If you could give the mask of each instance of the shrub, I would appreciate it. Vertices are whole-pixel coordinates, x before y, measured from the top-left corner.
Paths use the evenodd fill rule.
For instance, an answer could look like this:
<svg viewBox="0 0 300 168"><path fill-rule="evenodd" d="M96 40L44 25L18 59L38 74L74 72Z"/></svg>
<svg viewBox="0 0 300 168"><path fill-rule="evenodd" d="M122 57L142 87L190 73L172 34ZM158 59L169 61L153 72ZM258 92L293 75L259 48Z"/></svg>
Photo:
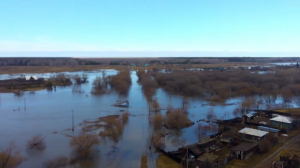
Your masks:
<svg viewBox="0 0 300 168"><path fill-rule="evenodd" d="M73 147L73 151L75 156L75 158L82 159L84 159L92 156L93 154L92 146L100 144L100 140L98 139L97 135L91 134L82 134L77 137L73 137L70 142L70 146Z"/></svg>
<svg viewBox="0 0 300 168"><path fill-rule="evenodd" d="M166 114L166 126L172 129L181 129L190 126L192 123L188 117L188 115L181 109L176 109L174 110L168 111Z"/></svg>
<svg viewBox="0 0 300 168"><path fill-rule="evenodd" d="M45 141L44 142L44 137L41 136L41 135L38 135L34 136L30 139L27 141L27 147L30 149L35 149L33 148L40 150L42 150L46 148Z"/></svg>

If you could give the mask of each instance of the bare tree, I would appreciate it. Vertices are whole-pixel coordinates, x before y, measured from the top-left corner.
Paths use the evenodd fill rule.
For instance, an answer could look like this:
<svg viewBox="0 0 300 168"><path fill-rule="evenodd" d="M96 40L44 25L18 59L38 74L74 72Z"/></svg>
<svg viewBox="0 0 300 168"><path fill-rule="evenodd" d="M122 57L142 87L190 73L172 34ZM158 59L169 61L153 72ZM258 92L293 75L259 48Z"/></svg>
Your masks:
<svg viewBox="0 0 300 168"><path fill-rule="evenodd" d="M122 121L119 119L113 118L109 118L105 121L106 123L104 127L105 129L98 134L103 137L107 137L112 140L116 143L118 142L122 135L124 126Z"/></svg>
<svg viewBox="0 0 300 168"><path fill-rule="evenodd" d="M122 124L125 125L128 121L129 113L127 112L123 114L122 117Z"/></svg>
<svg viewBox="0 0 300 168"><path fill-rule="evenodd" d="M87 82L88 76L89 75L85 74L80 75L76 74L71 77L75 80L76 84L82 84Z"/></svg>
<svg viewBox="0 0 300 168"><path fill-rule="evenodd" d="M282 97L284 103L287 103L291 102L293 95L292 93L289 89L285 88L286 89L282 89L281 93L281 97Z"/></svg>
<svg viewBox="0 0 300 168"><path fill-rule="evenodd" d="M167 127L174 129L182 129L182 128L190 126L192 123L188 117L188 115L181 109L177 109L170 111L166 113L166 119L165 123Z"/></svg>
<svg viewBox="0 0 300 168"><path fill-rule="evenodd" d="M153 99L155 100L152 100L152 105L155 111L155 112L159 112L160 111L160 107L158 101L157 103L157 99Z"/></svg>
<svg viewBox="0 0 300 168"><path fill-rule="evenodd" d="M153 135L152 137L152 141L155 147L160 149L164 149L165 147L164 137L160 135Z"/></svg>
<svg viewBox="0 0 300 168"><path fill-rule="evenodd" d="M216 118L216 115L213 109L214 108L210 108L207 113L206 116L209 121L210 121Z"/></svg>
<svg viewBox="0 0 300 168"><path fill-rule="evenodd" d="M103 81L100 76L98 76L94 79L93 84L93 90L92 92L96 94L101 94L105 92L106 87L104 83L103 82Z"/></svg>
<svg viewBox="0 0 300 168"><path fill-rule="evenodd" d="M87 158L91 156L92 156L93 152L92 148L95 144L96 145L100 144L100 140L98 139L97 135L91 134L82 134L77 137L73 137L70 142L70 146L73 147L75 156L75 158Z"/></svg>
<svg viewBox="0 0 300 168"><path fill-rule="evenodd" d="M42 150L46 148L45 142L44 140L45 138L40 135L36 135L34 136L30 139L27 141L27 147L30 149L35 149L33 148L40 150Z"/></svg>
<svg viewBox="0 0 300 168"><path fill-rule="evenodd" d="M174 130L167 136L167 137L173 145L177 147L181 147L185 145L186 141L186 140L183 136L183 132L180 130L176 130L178 129Z"/></svg>
<svg viewBox="0 0 300 168"><path fill-rule="evenodd" d="M22 162L22 158L19 153L16 149L14 142L12 142L8 145L10 146L5 149L0 148L0 168L9 168L16 167Z"/></svg>
<svg viewBox="0 0 300 168"><path fill-rule="evenodd" d="M153 125L155 130L160 130L163 124L163 116L160 114L156 115L153 117Z"/></svg>
<svg viewBox="0 0 300 168"><path fill-rule="evenodd" d="M262 141L259 143L259 151L262 153L267 153L271 147L271 144L269 140L266 139Z"/></svg>
<svg viewBox="0 0 300 168"><path fill-rule="evenodd" d="M194 132L200 142L202 131L202 124L200 123L198 123L194 130Z"/></svg>

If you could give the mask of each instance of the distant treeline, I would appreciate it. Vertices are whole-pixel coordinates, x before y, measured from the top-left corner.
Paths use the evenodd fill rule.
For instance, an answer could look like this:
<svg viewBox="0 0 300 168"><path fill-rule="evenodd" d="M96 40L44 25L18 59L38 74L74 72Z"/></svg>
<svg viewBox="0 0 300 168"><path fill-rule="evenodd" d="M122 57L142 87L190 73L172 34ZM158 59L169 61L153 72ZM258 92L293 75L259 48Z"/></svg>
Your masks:
<svg viewBox="0 0 300 168"><path fill-rule="evenodd" d="M69 65L67 66L78 65L101 65L102 63L98 61L89 60L85 59L64 58L0 58L0 66L64 66Z"/></svg>

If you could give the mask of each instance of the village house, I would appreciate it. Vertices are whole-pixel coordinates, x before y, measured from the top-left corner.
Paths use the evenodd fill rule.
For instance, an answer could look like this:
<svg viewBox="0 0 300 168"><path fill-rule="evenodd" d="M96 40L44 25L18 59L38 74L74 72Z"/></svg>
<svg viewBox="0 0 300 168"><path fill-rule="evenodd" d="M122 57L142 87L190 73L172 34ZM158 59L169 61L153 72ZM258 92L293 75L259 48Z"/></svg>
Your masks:
<svg viewBox="0 0 300 168"><path fill-rule="evenodd" d="M271 127L258 126L258 129L261 130L269 132L269 133L273 133L273 135L278 136L278 133L281 131L279 129L269 128Z"/></svg>
<svg viewBox="0 0 300 168"><path fill-rule="evenodd" d="M238 132L240 136L241 139L245 141L254 142L259 142L263 140L264 138L265 140L265 138L268 133L269 132L258 130L259 129L247 128L247 127L243 129Z"/></svg>
<svg viewBox="0 0 300 168"><path fill-rule="evenodd" d="M220 141L224 143L231 144L233 142L233 138L229 137L227 137L221 136L220 139Z"/></svg>
<svg viewBox="0 0 300 168"><path fill-rule="evenodd" d="M241 159L241 160L245 160L249 158L258 148L258 143L244 142L240 144L239 145L234 147L230 149L231 156L234 158Z"/></svg>
<svg viewBox="0 0 300 168"><path fill-rule="evenodd" d="M287 163L283 161L277 161L272 164L272 168L287 168Z"/></svg>
<svg viewBox="0 0 300 168"><path fill-rule="evenodd" d="M292 122L291 118L283 116L279 116L275 117L271 119L270 118L270 122L271 126L281 129L283 129L290 130L293 126L293 120Z"/></svg>
<svg viewBox="0 0 300 168"><path fill-rule="evenodd" d="M256 117L254 116L256 115L249 113L245 115L244 116L245 120L248 121L252 120Z"/></svg>
<svg viewBox="0 0 300 168"><path fill-rule="evenodd" d="M38 80L38 77L36 76L25 76L25 79L26 81L31 80Z"/></svg>
<svg viewBox="0 0 300 168"><path fill-rule="evenodd" d="M295 154L292 152L285 149L281 152L280 156L280 160L273 163L272 166L274 168L299 168L300 166L300 157L296 154Z"/></svg>
<svg viewBox="0 0 300 168"><path fill-rule="evenodd" d="M217 168L219 167L218 164L219 166L218 161L218 156L208 153L206 153L204 154L197 159L197 164L199 167L212 168Z"/></svg>
<svg viewBox="0 0 300 168"><path fill-rule="evenodd" d="M216 149L216 139L214 138L210 138L212 139L207 139L201 142L197 143L197 146L202 149L203 149L207 152L209 152Z"/></svg>

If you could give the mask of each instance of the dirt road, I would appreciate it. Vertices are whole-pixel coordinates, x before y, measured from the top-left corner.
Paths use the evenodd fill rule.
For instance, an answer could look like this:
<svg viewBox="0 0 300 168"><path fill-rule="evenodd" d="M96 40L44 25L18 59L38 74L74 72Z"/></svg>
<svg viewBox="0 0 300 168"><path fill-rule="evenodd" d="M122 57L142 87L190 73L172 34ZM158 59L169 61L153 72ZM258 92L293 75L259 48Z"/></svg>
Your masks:
<svg viewBox="0 0 300 168"><path fill-rule="evenodd" d="M286 149L290 147L300 139L300 134L297 135L291 139L285 142L285 144L269 156L263 160L257 165L254 167L252 168L271 168L272 162L277 161L275 160L279 160L280 154L283 149Z"/></svg>

